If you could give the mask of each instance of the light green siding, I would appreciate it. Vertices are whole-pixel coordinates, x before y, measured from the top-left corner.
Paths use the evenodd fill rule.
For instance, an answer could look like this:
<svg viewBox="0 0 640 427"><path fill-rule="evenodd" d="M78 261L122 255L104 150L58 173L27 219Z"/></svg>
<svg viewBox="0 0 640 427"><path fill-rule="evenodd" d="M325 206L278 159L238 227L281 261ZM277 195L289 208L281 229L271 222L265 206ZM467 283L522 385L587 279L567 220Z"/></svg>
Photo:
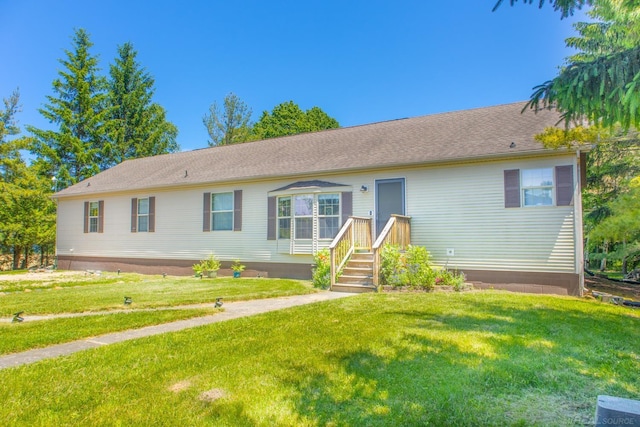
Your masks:
<svg viewBox="0 0 640 427"><path fill-rule="evenodd" d="M232 184L113 194L86 198L64 198L59 200L58 219L58 255L198 260L213 251L223 260L239 259L245 262L311 263L311 255L290 255L290 240L267 240L267 199L269 192L300 180L325 180L353 188L353 215L367 217L375 213L375 179L405 178L406 187L406 214L412 217L412 243L427 247L436 262L461 269L557 272L577 272L574 206L556 207L504 208L503 173L505 169L548 167L571 164L577 174L574 156L557 156L514 161L492 161L452 165L304 177ZM203 192L229 192L243 190L242 231L217 231L203 232ZM132 233L130 225L131 198L156 196L155 233ZM83 233L83 201L104 200L104 233ZM447 248L453 249L455 254L447 257ZM361 185L369 187L367 192L360 192Z"/></svg>

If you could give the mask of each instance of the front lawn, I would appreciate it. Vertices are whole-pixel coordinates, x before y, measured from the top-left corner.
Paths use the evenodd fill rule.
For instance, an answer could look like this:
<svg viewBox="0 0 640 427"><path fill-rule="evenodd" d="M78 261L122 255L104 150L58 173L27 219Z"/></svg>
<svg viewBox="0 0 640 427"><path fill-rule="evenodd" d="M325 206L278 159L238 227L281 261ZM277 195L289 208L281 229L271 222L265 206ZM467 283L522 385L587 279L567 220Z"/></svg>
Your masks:
<svg viewBox="0 0 640 427"><path fill-rule="evenodd" d="M440 425L472 426L485 425L580 425L592 421L598 393L640 399L640 320L639 311L580 299L486 291L469 293L395 294L370 294L294 308L113 345L31 365L0 371L0 417L8 425L361 425L373 426Z"/></svg>
<svg viewBox="0 0 640 427"><path fill-rule="evenodd" d="M99 276L76 276L60 281L42 281L35 283L31 281L14 283L0 282L5 288L15 290L0 296L0 316L8 316L18 311L24 311L26 315L84 312L89 311L105 311L123 308L124 296L132 297L133 303L129 308L153 308L213 302L219 297L223 297L225 301L248 300L310 293L316 291L306 282L296 280L256 278L238 278L224 277L213 279L201 279L192 277L158 276L150 276L130 274L105 273Z"/></svg>
<svg viewBox="0 0 640 427"><path fill-rule="evenodd" d="M184 304L213 303L217 297L223 297L224 302L304 294L316 291L307 282L281 279L231 278L201 279L190 277L169 277L107 273L98 275L86 275L82 273L62 272L58 274L27 275L26 279L0 281L5 292L0 295L0 315L8 321L14 313L22 311L25 318L35 315L69 313L104 312L104 315L31 321L20 323L0 322L0 355L77 340L108 333L212 314L213 308L177 309ZM159 311L136 311L137 309L166 308L170 307L175 309ZM124 295L132 298L132 304L124 306ZM115 310L127 310L123 313L109 313Z"/></svg>
<svg viewBox="0 0 640 427"><path fill-rule="evenodd" d="M19 352L53 345L124 330L134 329L143 327L213 314L220 310L212 308L199 308L201 309L137 311L86 316L24 322L25 323L0 323L0 355Z"/></svg>

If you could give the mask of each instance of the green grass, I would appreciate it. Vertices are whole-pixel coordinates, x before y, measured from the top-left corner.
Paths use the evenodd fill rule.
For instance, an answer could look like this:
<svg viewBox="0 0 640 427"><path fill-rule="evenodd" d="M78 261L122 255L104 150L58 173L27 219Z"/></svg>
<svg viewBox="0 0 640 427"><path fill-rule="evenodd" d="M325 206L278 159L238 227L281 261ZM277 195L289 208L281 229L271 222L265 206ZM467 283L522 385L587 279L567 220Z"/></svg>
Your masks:
<svg viewBox="0 0 640 427"><path fill-rule="evenodd" d="M8 354L87 338L108 333L132 329L212 314L219 310L208 308L200 309L178 310L171 310L117 313L67 318L61 318L20 323L0 323L0 354Z"/></svg>
<svg viewBox="0 0 640 427"><path fill-rule="evenodd" d="M133 298L132 308L152 308L212 302L218 297L223 297L225 301L245 300L311 293L315 291L307 282L283 279L233 278L201 279L190 277L178 277L146 276L133 274L119 275L111 274L68 279L64 281L41 282L35 285L13 284L13 288L22 288L17 292L10 292L0 295L0 316L9 316L18 311L23 311L27 314L45 314L105 311L123 308L123 300L125 295Z"/></svg>
<svg viewBox="0 0 640 427"><path fill-rule="evenodd" d="M6 425L241 425L376 426L581 425L592 421L598 393L633 398L640 397L640 319L638 311L592 301L568 298L487 291L470 293L396 294L369 294L244 318L118 344L0 372L0 417Z"/></svg>

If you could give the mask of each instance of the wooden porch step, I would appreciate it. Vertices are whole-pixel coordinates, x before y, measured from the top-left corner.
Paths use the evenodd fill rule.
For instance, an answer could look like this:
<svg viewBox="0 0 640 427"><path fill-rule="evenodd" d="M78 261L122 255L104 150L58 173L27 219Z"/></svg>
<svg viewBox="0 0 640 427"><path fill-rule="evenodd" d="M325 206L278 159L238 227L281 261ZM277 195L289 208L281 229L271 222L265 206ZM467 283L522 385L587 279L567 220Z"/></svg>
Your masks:
<svg viewBox="0 0 640 427"><path fill-rule="evenodd" d="M343 284L356 284L360 285L362 284L373 285L373 279L370 274L352 275L342 274L338 279L338 283Z"/></svg>
<svg viewBox="0 0 640 427"><path fill-rule="evenodd" d="M372 285L356 284L352 284L336 283L331 290L335 292L363 293L372 292L377 292L376 288Z"/></svg>

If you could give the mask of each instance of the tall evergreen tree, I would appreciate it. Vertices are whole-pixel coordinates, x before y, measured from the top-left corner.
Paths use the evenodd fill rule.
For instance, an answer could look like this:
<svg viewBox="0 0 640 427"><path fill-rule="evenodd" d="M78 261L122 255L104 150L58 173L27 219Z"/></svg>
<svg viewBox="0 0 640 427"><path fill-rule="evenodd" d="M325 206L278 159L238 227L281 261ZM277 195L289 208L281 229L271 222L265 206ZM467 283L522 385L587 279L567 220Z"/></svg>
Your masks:
<svg viewBox="0 0 640 427"><path fill-rule="evenodd" d="M209 114L203 117L203 123L207 129L210 139L208 142L209 146L227 145L245 142L249 139L251 128L250 122L252 111L237 95L230 93L224 98L222 111L215 102L209 107Z"/></svg>
<svg viewBox="0 0 640 427"><path fill-rule="evenodd" d="M75 31L73 39L73 51L65 50L66 58L59 61L65 68L59 72L59 77L53 81L53 90L56 96L47 96L48 104L39 110L42 115L58 128L57 130L39 129L32 126L26 128L36 137L31 149L35 157L35 164L40 174L47 177L55 176L59 184L62 188L99 173L101 163L105 163L106 128L109 112L107 104L106 79L98 74L98 58L91 55L90 50L93 44L84 28Z"/></svg>
<svg viewBox="0 0 640 427"><path fill-rule="evenodd" d="M19 91L15 90L9 98L3 100L4 106L4 110L0 110L0 181L9 182L15 177L21 161L20 149L26 148L21 141L10 141L9 137L17 135L19 132L15 116L19 111Z"/></svg>
<svg viewBox="0 0 640 427"><path fill-rule="evenodd" d="M178 131L176 126L166 120L166 114L164 108L152 101L154 93L154 80L136 60L137 54L130 42L118 47L118 56L110 68L109 89L107 102L110 107L109 122L109 144L105 147L100 166L102 170L128 159L149 156L178 151L179 147L176 141Z"/></svg>
<svg viewBox="0 0 640 427"><path fill-rule="evenodd" d="M609 127L619 123L625 129L632 127L640 128L640 6L637 0L539 0L539 6L550 3L566 17L585 5L594 6L587 12L594 22L581 22L574 25L580 36L567 39L567 46L578 50L577 54L570 56L556 77L534 88L529 105L534 109L553 107L562 113L567 121L587 119L593 124ZM504 0L499 0L494 8L498 7ZM523 0L524 3L531 3L535 0ZM518 0L509 0L512 5Z"/></svg>

